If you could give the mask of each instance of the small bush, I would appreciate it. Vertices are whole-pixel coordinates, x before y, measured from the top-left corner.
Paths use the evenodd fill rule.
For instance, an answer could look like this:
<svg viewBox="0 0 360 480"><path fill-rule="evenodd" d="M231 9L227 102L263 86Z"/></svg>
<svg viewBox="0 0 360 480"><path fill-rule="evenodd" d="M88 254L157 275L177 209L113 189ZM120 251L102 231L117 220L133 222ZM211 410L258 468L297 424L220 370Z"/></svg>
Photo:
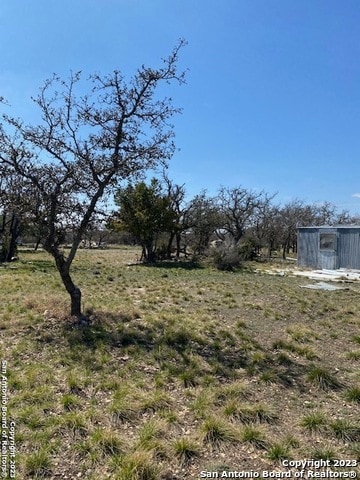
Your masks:
<svg viewBox="0 0 360 480"><path fill-rule="evenodd" d="M215 266L218 270L225 271L233 271L233 270L241 267L243 259L241 253L239 249L236 245L225 242L212 251L212 260Z"/></svg>

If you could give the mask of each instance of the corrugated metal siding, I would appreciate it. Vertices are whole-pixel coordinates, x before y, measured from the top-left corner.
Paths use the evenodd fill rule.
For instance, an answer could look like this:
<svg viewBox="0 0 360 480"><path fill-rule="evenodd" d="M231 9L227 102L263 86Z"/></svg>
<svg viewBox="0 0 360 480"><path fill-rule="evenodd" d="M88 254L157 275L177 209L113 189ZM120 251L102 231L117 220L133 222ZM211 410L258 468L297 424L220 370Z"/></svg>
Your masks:
<svg viewBox="0 0 360 480"><path fill-rule="evenodd" d="M314 228L298 228L298 242L297 249L298 261L298 265L307 267L318 268L318 229Z"/></svg>
<svg viewBox="0 0 360 480"><path fill-rule="evenodd" d="M347 268L360 269L360 228L358 229L343 229L339 230L338 245L338 258L339 268Z"/></svg>
<svg viewBox="0 0 360 480"><path fill-rule="evenodd" d="M317 268L326 269L331 269L331 270L339 268L338 261L338 240L337 229L328 227L330 228L318 228L318 247L319 251ZM330 241L329 238L325 238L324 242L321 237L332 237Z"/></svg>
<svg viewBox="0 0 360 480"><path fill-rule="evenodd" d="M302 227L298 229L298 265L313 268L327 268L331 269L344 268L360 269L360 227L349 227L341 226L339 227ZM325 233L336 233L337 237L336 247L334 251L320 250L320 234Z"/></svg>

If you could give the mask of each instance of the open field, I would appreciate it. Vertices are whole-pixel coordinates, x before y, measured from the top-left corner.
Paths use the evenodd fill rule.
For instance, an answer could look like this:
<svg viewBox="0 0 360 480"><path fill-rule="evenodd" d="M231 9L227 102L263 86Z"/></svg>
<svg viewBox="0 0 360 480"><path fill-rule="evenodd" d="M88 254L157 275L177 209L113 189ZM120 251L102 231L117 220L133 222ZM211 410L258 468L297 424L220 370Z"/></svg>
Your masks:
<svg viewBox="0 0 360 480"><path fill-rule="evenodd" d="M280 463L282 459L360 459L360 282L349 283L349 289L332 292L299 288L306 282L303 278L254 273L250 265L236 274L181 264L158 266L127 265L136 259L138 251L126 249L80 250L74 266L74 278L82 289L85 310L91 315L91 327L76 327L67 316L68 299L50 258L43 252L21 252L18 263L0 269L1 294L0 317L1 358L7 362L8 397L8 418L16 422L17 479L116 479L123 480L198 479L201 471L235 470L240 471L286 470Z"/></svg>

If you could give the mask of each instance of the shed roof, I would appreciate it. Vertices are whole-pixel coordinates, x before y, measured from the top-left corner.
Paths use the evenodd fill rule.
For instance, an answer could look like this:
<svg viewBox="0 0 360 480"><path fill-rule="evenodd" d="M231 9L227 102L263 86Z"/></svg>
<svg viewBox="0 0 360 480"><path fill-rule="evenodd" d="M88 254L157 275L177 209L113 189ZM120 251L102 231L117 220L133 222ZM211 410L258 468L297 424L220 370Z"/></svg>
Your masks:
<svg viewBox="0 0 360 480"><path fill-rule="evenodd" d="M339 225L326 225L316 226L318 225L310 226L303 226L297 228L301 229L360 229L360 225L349 225L341 224Z"/></svg>

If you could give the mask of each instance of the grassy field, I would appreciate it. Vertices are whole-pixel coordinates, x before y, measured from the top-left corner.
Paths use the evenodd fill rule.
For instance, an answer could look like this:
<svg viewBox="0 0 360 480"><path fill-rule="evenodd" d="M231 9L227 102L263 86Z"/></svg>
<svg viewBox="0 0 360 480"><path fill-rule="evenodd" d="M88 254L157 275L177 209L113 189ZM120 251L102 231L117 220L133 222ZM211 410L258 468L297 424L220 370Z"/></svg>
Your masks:
<svg viewBox="0 0 360 480"><path fill-rule="evenodd" d="M304 278L276 276L254 271L251 265L236 273L221 272L211 268L179 264L152 266L131 265L139 254L134 249L81 250L74 264L74 278L82 289L85 310L91 317L91 327L79 327L67 316L68 300L51 260L44 252L20 252L18 263L0 268L1 296L0 315L1 357L6 363L8 419L16 422L16 479L113 479L126 480L199 479L202 472L247 471L284 471L282 459L360 459L360 283L348 283L348 289L333 292L303 289Z"/></svg>

